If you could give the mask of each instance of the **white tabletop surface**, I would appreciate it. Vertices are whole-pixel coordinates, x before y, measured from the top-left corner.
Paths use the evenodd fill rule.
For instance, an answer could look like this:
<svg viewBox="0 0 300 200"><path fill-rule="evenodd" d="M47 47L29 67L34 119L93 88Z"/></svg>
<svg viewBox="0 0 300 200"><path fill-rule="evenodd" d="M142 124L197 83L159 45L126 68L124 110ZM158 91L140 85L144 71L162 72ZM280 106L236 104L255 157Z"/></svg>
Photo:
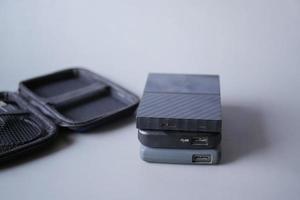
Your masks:
<svg viewBox="0 0 300 200"><path fill-rule="evenodd" d="M216 166L196 166L146 163L139 158L139 145L134 117L111 124L88 133L61 133L55 144L40 152L0 167L0 199L6 200L15 199L29 200L38 199L49 200L64 199L128 199L132 200L179 199L198 200L202 199L245 200L262 199L266 200L299 199L300 193L300 94L300 0L207 1L195 0L168 1L164 0L143 1L139 0L126 1L122 0L102 1L97 0L67 1L1 0L0 5L0 91L16 91L19 81L71 66L86 66L93 71L109 78L141 96L148 72L164 72L210 74L219 74L221 78L221 90L223 110L223 162Z"/></svg>

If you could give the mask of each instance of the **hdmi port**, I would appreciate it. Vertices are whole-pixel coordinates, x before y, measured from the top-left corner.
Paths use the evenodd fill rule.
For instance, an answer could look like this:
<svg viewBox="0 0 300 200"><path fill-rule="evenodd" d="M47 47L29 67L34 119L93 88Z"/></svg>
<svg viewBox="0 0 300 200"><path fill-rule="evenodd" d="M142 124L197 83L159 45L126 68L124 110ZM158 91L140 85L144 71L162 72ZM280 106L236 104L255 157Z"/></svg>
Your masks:
<svg viewBox="0 0 300 200"><path fill-rule="evenodd" d="M191 140L191 144L193 145L197 145L206 146L208 145L208 137L193 137Z"/></svg>

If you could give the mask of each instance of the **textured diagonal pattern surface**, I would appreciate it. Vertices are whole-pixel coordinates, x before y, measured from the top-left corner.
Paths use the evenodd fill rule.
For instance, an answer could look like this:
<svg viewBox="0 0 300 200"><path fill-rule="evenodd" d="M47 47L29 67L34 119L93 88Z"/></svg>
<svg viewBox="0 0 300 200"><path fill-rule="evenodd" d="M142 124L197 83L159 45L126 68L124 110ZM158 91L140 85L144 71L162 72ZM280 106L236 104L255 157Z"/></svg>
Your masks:
<svg viewBox="0 0 300 200"><path fill-rule="evenodd" d="M180 93L207 94L220 94L219 75L211 75L189 74L168 74L150 73L148 76L147 82L144 92L157 92Z"/></svg>
<svg viewBox="0 0 300 200"><path fill-rule="evenodd" d="M211 120L221 119L221 114L220 97L217 95L199 95L183 94L179 95L177 94L145 93L143 97L140 105L138 109L137 116L142 117L150 117L169 118L192 119L204 119Z"/></svg>

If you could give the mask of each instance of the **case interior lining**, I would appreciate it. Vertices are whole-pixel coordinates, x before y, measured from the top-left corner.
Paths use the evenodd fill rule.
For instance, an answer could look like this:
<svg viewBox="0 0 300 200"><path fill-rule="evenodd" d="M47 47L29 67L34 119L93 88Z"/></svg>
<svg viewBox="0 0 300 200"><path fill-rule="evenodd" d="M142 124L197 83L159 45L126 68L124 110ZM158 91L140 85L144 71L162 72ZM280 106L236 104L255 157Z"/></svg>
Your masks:
<svg viewBox="0 0 300 200"><path fill-rule="evenodd" d="M79 73L65 72L63 73L54 75L54 74L49 76L46 78L39 78L35 80L30 82L26 85L32 92L41 97L47 98L57 96L64 93L75 90L79 88L82 88L91 84L93 82L92 81L81 74Z"/></svg>
<svg viewBox="0 0 300 200"><path fill-rule="evenodd" d="M120 88L111 82L95 74L85 70L79 69L70 69L64 71L29 80L22 83L33 95L39 97L40 101L47 103L50 108L60 116L69 121L73 123L80 123L98 118L99 119L111 114L118 112L131 106L139 101L126 91Z"/></svg>
<svg viewBox="0 0 300 200"><path fill-rule="evenodd" d="M105 93L94 95L90 97L79 100L71 104L63 106L57 107L58 112L62 113L66 117L75 121L81 121L94 118L97 117L102 114L107 113L118 110L127 105L119 99L115 97L106 93L111 93L112 92L108 91Z"/></svg>

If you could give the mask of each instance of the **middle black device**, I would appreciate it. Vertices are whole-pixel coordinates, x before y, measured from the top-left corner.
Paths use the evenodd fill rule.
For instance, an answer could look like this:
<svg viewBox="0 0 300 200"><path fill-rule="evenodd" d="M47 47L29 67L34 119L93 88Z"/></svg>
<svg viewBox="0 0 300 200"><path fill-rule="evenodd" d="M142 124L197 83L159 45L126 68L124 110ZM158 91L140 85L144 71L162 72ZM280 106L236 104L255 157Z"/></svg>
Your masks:
<svg viewBox="0 0 300 200"><path fill-rule="evenodd" d="M202 149L213 148L219 145L221 141L221 133L197 132L175 131L143 130L138 130L138 138L141 143L146 146L154 148L168 148L191 149Z"/></svg>

